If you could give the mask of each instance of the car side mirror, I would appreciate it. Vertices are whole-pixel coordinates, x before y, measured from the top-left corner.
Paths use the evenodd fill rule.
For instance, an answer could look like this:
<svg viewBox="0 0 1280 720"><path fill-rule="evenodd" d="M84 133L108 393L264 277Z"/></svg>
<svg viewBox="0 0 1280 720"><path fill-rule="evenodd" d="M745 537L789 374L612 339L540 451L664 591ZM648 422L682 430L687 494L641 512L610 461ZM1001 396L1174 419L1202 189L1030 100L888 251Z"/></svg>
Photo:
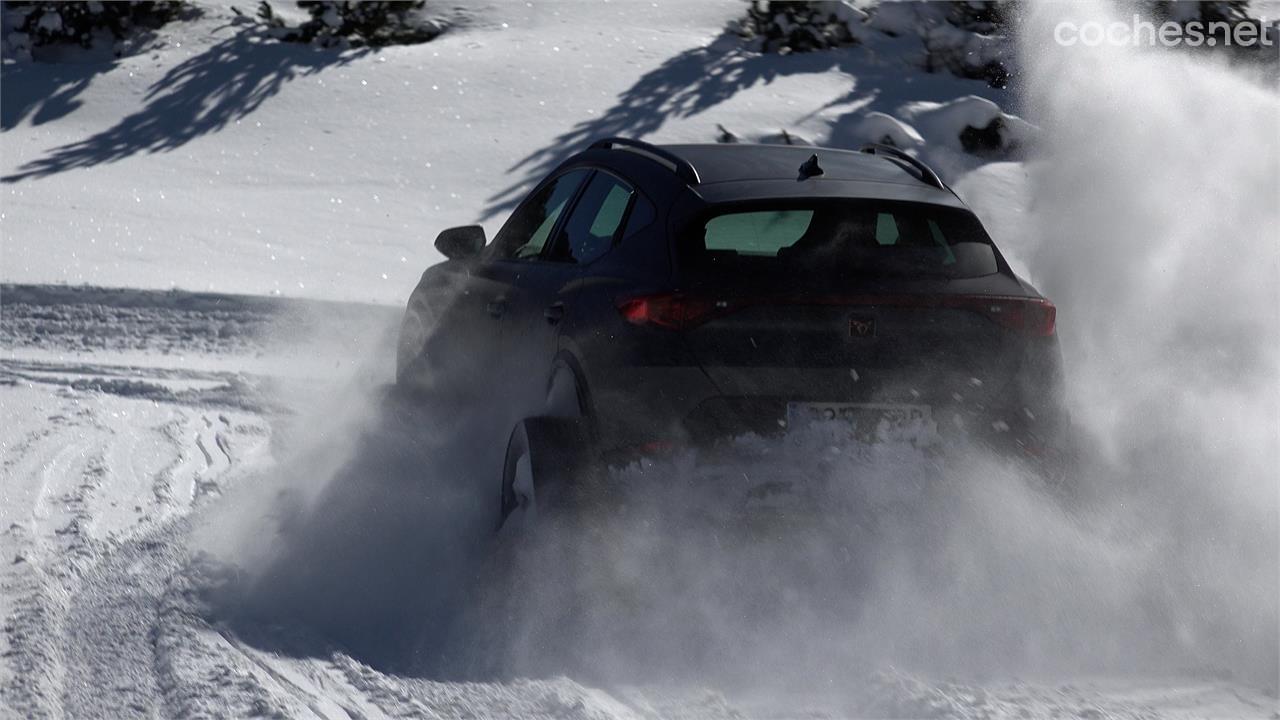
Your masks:
<svg viewBox="0 0 1280 720"><path fill-rule="evenodd" d="M436 249L448 259L464 259L478 256L486 243L485 230L479 224L449 228L439 233L434 244Z"/></svg>

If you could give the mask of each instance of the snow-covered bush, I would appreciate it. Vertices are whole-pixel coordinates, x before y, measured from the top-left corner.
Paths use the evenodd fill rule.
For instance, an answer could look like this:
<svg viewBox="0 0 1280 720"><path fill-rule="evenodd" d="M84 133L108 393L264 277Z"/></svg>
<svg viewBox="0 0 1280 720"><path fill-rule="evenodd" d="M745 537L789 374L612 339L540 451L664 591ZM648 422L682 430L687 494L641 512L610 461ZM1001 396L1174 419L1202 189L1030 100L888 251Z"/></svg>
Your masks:
<svg viewBox="0 0 1280 720"><path fill-rule="evenodd" d="M1009 58L1012 53L1007 39L1001 35L988 35L963 29L947 22L921 28L921 39L924 46L923 65L927 72L946 71L961 77L985 80L991 87L1004 88L1010 79Z"/></svg>
<svg viewBox="0 0 1280 720"><path fill-rule="evenodd" d="M45 46L73 44L88 48L101 41L115 43L117 55L122 49L120 43L136 33L153 30L180 16L189 7L186 2L170 1L87 2L36 2L8 1L3 4L6 52L29 58L32 49Z"/></svg>
<svg viewBox="0 0 1280 720"><path fill-rule="evenodd" d="M963 77L983 79L995 87L1003 87L1011 75L1006 65L1007 43L1004 33L1011 17L1006 2L991 1L946 3L926 2L889 2L858 8L846 0L818 0L807 2L752 2L746 17L736 23L735 30L758 51L782 53L802 52L854 45L865 41L870 33L878 32L891 37L918 38L923 44L918 63L928 72L948 71Z"/></svg>
<svg viewBox="0 0 1280 720"><path fill-rule="evenodd" d="M915 128L890 115L880 112L868 112L851 130L851 138L860 143L875 143L893 146L902 149L913 149L922 146L925 140Z"/></svg>
<svg viewBox="0 0 1280 720"><path fill-rule="evenodd" d="M717 124L717 133L715 137L715 142L723 144L730 144L743 142L763 144L769 144L803 146L812 146L816 144L807 137L789 131L784 128L774 132L755 133L740 135L728 129L722 124Z"/></svg>
<svg viewBox="0 0 1280 720"><path fill-rule="evenodd" d="M761 2L753 0L746 17L737 22L735 30L759 51L783 53L802 52L857 44L861 38L867 13L841 0L818 0L807 2Z"/></svg>
<svg viewBox="0 0 1280 720"><path fill-rule="evenodd" d="M839 140L844 146L855 147L864 143L877 143L894 146L927 158L944 176L947 170L962 173L983 161L1017 158L1036 141L1039 129L1018 116L1007 113L991 100L971 95L944 102L916 102L903 105L892 115L874 111L865 113L842 130Z"/></svg>
<svg viewBox="0 0 1280 720"><path fill-rule="evenodd" d="M366 2L354 2L319 0L300 0L297 5L308 12L309 19L296 26L289 26L277 15L268 1L262 0L259 6L258 16L270 26L272 36L284 41L310 43L322 46L378 46L421 43L433 39L447 28L442 20L423 17L425 0L413 0Z"/></svg>
<svg viewBox="0 0 1280 720"><path fill-rule="evenodd" d="M734 28L756 51L781 53L804 52L865 43L872 34L920 41L921 47L911 61L928 72L947 72L961 77L984 80L992 87L1005 88L1015 71L1012 36L1018 6L1009 0L973 0L965 2L923 2L916 0L867 4L857 8L848 0L822 0L806 2L756 2ZM1203 2L1164 0L1141 0L1133 6L1138 13L1155 22L1171 21L1185 25L1190 22L1222 23L1231 28L1243 23L1259 23L1249 15L1250 4L1245 0L1222 0ZM1221 26L1209 26L1213 35L1226 33ZM1240 47L1218 41L1217 48ZM1247 47L1250 51L1264 46L1259 43ZM1260 32L1273 32L1263 27Z"/></svg>
<svg viewBox="0 0 1280 720"><path fill-rule="evenodd" d="M935 149L942 148L971 155L1004 156L1015 154L1035 140L1039 129L1018 116L1006 113L995 103L988 99L970 95L943 103L923 101L909 104L900 109L901 116Z"/></svg>
<svg viewBox="0 0 1280 720"><path fill-rule="evenodd" d="M948 72L960 77L985 80L992 87L1005 88L1011 76L1012 43L1007 35L1012 26L1010 9L1007 2L986 1L945 3L915 2L885 3L872 8L872 26L890 34L919 38L922 45L919 64L926 72Z"/></svg>
<svg viewBox="0 0 1280 720"><path fill-rule="evenodd" d="M959 28L981 34L1005 34L1013 20L1013 3L1008 0L973 0L968 2L958 2L950 4L948 21Z"/></svg>

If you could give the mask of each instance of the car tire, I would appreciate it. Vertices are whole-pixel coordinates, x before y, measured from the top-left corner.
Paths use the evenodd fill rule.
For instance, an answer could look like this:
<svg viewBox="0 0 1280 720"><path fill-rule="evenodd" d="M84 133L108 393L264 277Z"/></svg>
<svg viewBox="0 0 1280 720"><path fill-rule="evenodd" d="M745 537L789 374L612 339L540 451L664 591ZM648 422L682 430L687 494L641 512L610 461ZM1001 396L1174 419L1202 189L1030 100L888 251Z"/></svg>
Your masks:
<svg viewBox="0 0 1280 720"><path fill-rule="evenodd" d="M571 511L580 499L584 475L590 468L590 437L581 418L534 417L526 419L517 424L510 435L504 461L501 487L500 528L515 523L526 526L536 522L540 514L558 514Z"/></svg>
<svg viewBox="0 0 1280 720"><path fill-rule="evenodd" d="M576 665L572 627L581 612L579 539L592 467L589 434L582 419L538 417L522 420L511 432L503 465L500 520L489 571L492 575L485 614L488 619L490 649L503 673L518 675L534 673L549 663Z"/></svg>

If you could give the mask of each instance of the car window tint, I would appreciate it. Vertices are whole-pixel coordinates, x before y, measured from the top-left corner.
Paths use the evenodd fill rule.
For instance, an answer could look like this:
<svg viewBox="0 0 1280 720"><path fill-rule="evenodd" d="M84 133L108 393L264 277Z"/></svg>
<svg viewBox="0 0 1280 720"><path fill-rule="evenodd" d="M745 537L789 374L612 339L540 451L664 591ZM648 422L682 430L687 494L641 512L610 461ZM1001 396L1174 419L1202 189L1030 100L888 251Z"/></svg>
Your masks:
<svg viewBox="0 0 1280 720"><path fill-rule="evenodd" d="M589 232L592 236L603 237L611 237L616 233L631 197L631 189L619 184L614 184L609 190L601 206L600 211L596 214Z"/></svg>
<svg viewBox="0 0 1280 720"><path fill-rule="evenodd" d="M811 223L814 214L813 210L785 210L781 211L746 212L723 215L707 221L705 231L705 246L708 251L730 251L744 255L776 256L780 249L793 245L804 236Z"/></svg>
<svg viewBox="0 0 1280 720"><path fill-rule="evenodd" d="M879 245L892 245L896 244L899 238L899 231L893 215L889 213L878 213L877 217L875 233L876 240Z"/></svg>
<svg viewBox="0 0 1280 720"><path fill-rule="evenodd" d="M597 172L586 187L565 224L562 236L557 245L554 256L558 259L583 264L588 263L608 252L612 245L632 195L632 189L626 183L604 172Z"/></svg>
<svg viewBox="0 0 1280 720"><path fill-rule="evenodd" d="M962 210L899 201L798 201L793 204L767 203L765 209L744 209L711 217L701 227L700 237L693 235L683 246L684 257L694 265L727 273L782 273L799 280L823 281L851 275L976 277L999 271L994 248L975 216Z"/></svg>
<svg viewBox="0 0 1280 720"><path fill-rule="evenodd" d="M927 222L931 236L934 241L942 250L944 254L944 265L954 265L957 261L956 257L940 227L935 220L929 219Z"/></svg>
<svg viewBox="0 0 1280 720"><path fill-rule="evenodd" d="M500 258L525 259L539 256L559 217L589 171L575 170L562 175L541 188L516 210L495 241Z"/></svg>
<svg viewBox="0 0 1280 720"><path fill-rule="evenodd" d="M652 223L656 217L655 207L641 193L634 193L635 197L633 205L627 218L627 223L623 235L624 239L629 238Z"/></svg>

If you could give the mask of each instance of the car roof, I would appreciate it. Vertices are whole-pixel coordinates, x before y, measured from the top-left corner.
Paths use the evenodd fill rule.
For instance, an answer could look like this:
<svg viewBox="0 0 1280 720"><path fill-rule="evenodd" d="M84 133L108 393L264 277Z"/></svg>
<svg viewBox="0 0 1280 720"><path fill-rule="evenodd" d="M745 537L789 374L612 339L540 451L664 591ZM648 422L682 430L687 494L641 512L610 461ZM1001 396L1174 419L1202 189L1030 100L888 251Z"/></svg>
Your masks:
<svg viewBox="0 0 1280 720"><path fill-rule="evenodd" d="M920 184L919 178L897 163L880 156L826 147L789 145L745 144L684 144L662 145L658 147L686 160L696 168L701 184L754 180L798 180L800 166L812 156L817 156L825 179L871 182L892 182L908 184Z"/></svg>
<svg viewBox="0 0 1280 720"><path fill-rule="evenodd" d="M701 185L691 189L703 202L713 205L746 202L779 200L846 199L912 202L967 209L961 200L953 194L923 183L877 182L813 178L805 181L789 180L756 180L730 181Z"/></svg>
<svg viewBox="0 0 1280 720"><path fill-rule="evenodd" d="M594 145L584 155L589 156L597 152L612 154L615 162L627 156L676 166L668 178L681 178L691 191L704 202L713 204L772 199L827 198L849 198L911 201L963 208L964 204L950 191L928 182L907 161L882 153L877 154L816 146L736 143L650 145L636 141L614 138ZM801 165L815 155L822 174L801 174Z"/></svg>
<svg viewBox="0 0 1280 720"><path fill-rule="evenodd" d="M716 143L716 145L659 145L659 149L686 161L697 170L699 181L692 189L703 200L710 203L761 200L802 199L806 197L855 197L872 200L903 200L964 209L964 203L953 193L925 182L903 163L884 155L808 145L749 145L745 143ZM815 154L823 171L818 177L801 178L800 165Z"/></svg>
<svg viewBox="0 0 1280 720"><path fill-rule="evenodd" d="M701 202L709 204L814 198L887 200L916 202L966 209L965 204L926 164L894 147L870 144L855 151L808 145L746 144L740 143L654 145L641 141L615 137L599 140L561 164L560 169L580 165L611 168L659 195L674 191L687 193ZM800 168L816 155L821 172Z"/></svg>

